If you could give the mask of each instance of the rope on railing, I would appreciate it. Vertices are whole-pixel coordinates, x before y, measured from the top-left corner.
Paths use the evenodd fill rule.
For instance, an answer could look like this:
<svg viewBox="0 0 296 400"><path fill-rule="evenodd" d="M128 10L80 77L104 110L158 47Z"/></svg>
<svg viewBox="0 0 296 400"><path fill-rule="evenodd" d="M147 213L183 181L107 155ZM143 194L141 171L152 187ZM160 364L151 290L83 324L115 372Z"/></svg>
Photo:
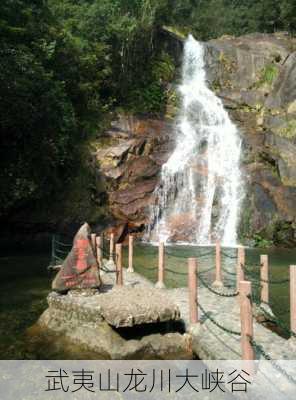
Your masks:
<svg viewBox="0 0 296 400"><path fill-rule="evenodd" d="M211 316L209 312L206 312L203 306L198 302L197 303L198 306L205 316L207 318L214 324L219 328L224 331L230 334L236 335L239 336L241 335L241 332L237 331L235 331L226 327L225 327L218 322Z"/></svg>
<svg viewBox="0 0 296 400"><path fill-rule="evenodd" d="M73 245L72 243L66 243L62 241L58 240L59 235L52 235L52 242L51 257L50 264L48 268L50 270L52 270L52 266L57 265L57 262L58 263L62 264L64 261L69 252Z"/></svg>
<svg viewBox="0 0 296 400"><path fill-rule="evenodd" d="M165 268L165 272L169 272L177 275L187 276L188 274L187 272L175 271L171 269L167 268Z"/></svg>
<svg viewBox="0 0 296 400"><path fill-rule="evenodd" d="M102 266L100 269L101 270L106 273L115 273L118 271L116 269L110 270L109 269Z"/></svg>
<svg viewBox="0 0 296 400"><path fill-rule="evenodd" d="M235 297L239 295L239 292L237 291L233 293L228 293L218 292L213 289L210 285L208 285L206 281L202 278L200 273L197 273L197 275L202 284L211 292L216 295L220 296L221 297Z"/></svg>
<svg viewBox="0 0 296 400"><path fill-rule="evenodd" d="M258 304L256 305L261 304L261 297L253 293L247 296L251 302L256 304Z"/></svg>
<svg viewBox="0 0 296 400"><path fill-rule="evenodd" d="M222 271L229 275L234 276L238 275L237 274L236 272L231 272L226 269L224 268L226 267L222 267Z"/></svg>
<svg viewBox="0 0 296 400"><path fill-rule="evenodd" d="M262 355L266 360L271 361L272 366L289 380L291 383L296 384L296 379L288 373L288 372L275 362L275 360L267 353L266 352L261 345L256 342L253 338L249 337L250 344L252 345L256 352Z"/></svg>
<svg viewBox="0 0 296 400"><path fill-rule="evenodd" d="M221 249L221 254L226 257L232 259L237 259L237 255L235 255L233 256L228 254L222 250Z"/></svg>
<svg viewBox="0 0 296 400"><path fill-rule="evenodd" d="M68 251L62 250L58 248L55 248L55 253L58 254L62 255L66 255L70 252Z"/></svg>
<svg viewBox="0 0 296 400"><path fill-rule="evenodd" d="M200 254L187 254L186 256L178 254L177 253L170 250L169 251L167 247L165 249L165 254L170 257L180 258L185 260L186 259L191 257L195 257L200 258L206 257L213 254L213 252L211 251L206 253Z"/></svg>
<svg viewBox="0 0 296 400"><path fill-rule="evenodd" d="M214 255L214 252L212 251L208 251L210 252L199 254L197 254L197 257L200 258L206 257L210 255Z"/></svg>
<svg viewBox="0 0 296 400"><path fill-rule="evenodd" d="M182 256L173 255L166 253L164 254L169 258L176 258L185 262L186 262L186 258L185 258Z"/></svg>
<svg viewBox="0 0 296 400"><path fill-rule="evenodd" d="M102 253L102 255L106 257L107 258L111 257L109 256L111 255L112 257L116 257L116 252L114 251L110 253L110 251L106 250L102 247L100 247L100 249Z"/></svg>
<svg viewBox="0 0 296 400"><path fill-rule="evenodd" d="M260 296L257 296L253 294L250 297L251 301L256 304L256 305L264 315L264 316L268 318L268 322L272 323L280 328L286 333L293 337L296 337L296 333L290 330L288 326L280 319L278 318L274 315L269 313L263 306L264 305L268 306L270 309L274 309L274 305L269 302L265 302L261 300ZM256 317L256 315L253 316Z"/></svg>
<svg viewBox="0 0 296 400"><path fill-rule="evenodd" d="M283 284L289 283L290 280L289 279L275 280L268 280L260 279L260 282L272 284L272 285Z"/></svg>
<svg viewBox="0 0 296 400"><path fill-rule="evenodd" d="M241 264L242 268L243 268L248 272L251 274L256 274L257 271L258 273L258 268L259 270L262 266L262 264L252 264L244 263L246 264ZM255 271L252 271L252 269L255 269Z"/></svg>
<svg viewBox="0 0 296 400"><path fill-rule="evenodd" d="M57 239L57 235L53 235L52 240L52 250L51 261L50 265L54 264L57 261L62 263L73 246L72 242L68 244ZM110 253L106 248L105 250L104 242L106 242L105 238L102 243L100 249L102 253L102 254L105 258L109 258L110 257ZM114 250L111 254L112 257L116 257L116 253ZM69 250L66 249L68 248Z"/></svg>
<svg viewBox="0 0 296 400"><path fill-rule="evenodd" d="M145 248L143 247L140 248L144 249L143 248L145 249L145 254L152 255L157 255L158 253L158 247L152 246L145 246Z"/></svg>
<svg viewBox="0 0 296 400"><path fill-rule="evenodd" d="M273 285L281 284L285 284L290 282L290 281L287 277L287 279L276 280L272 280L268 279L270 280L258 279L261 281L259 282L267 283Z"/></svg>
<svg viewBox="0 0 296 400"><path fill-rule="evenodd" d="M250 277L249 280L252 284L252 286L257 286L257 289L262 289L262 285L261 284L258 280L254 280L254 278Z"/></svg>
<svg viewBox="0 0 296 400"><path fill-rule="evenodd" d="M278 284L282 284L289 283L289 278L277 280L268 279L268 280L263 279L258 276L258 272L256 273L245 268L246 273L250 275L258 281L260 282L277 285Z"/></svg>
<svg viewBox="0 0 296 400"><path fill-rule="evenodd" d="M182 255L174 253L170 251L165 247L165 255L169 257L172 257L181 259L186 260L184 259L187 258Z"/></svg>
<svg viewBox="0 0 296 400"><path fill-rule="evenodd" d="M73 244L74 243L69 243L67 244L56 239L55 238L55 243L60 246L70 248L72 248Z"/></svg>
<svg viewBox="0 0 296 400"><path fill-rule="evenodd" d="M215 268L215 266L212 266L204 270L199 270L200 275L201 274L204 274L208 272L213 271Z"/></svg>
<svg viewBox="0 0 296 400"><path fill-rule="evenodd" d="M270 322L280 327L284 331L291 336L296 337L296 333L295 333L289 329L289 328L282 320L271 314L260 304L258 305L257 303L259 309L263 312L264 315L268 318L269 322ZM271 308L272 308L271 304L267 303L263 303Z"/></svg>
<svg viewBox="0 0 296 400"><path fill-rule="evenodd" d="M140 266L137 268L146 270L150 271L154 271L158 270L158 267L152 267Z"/></svg>

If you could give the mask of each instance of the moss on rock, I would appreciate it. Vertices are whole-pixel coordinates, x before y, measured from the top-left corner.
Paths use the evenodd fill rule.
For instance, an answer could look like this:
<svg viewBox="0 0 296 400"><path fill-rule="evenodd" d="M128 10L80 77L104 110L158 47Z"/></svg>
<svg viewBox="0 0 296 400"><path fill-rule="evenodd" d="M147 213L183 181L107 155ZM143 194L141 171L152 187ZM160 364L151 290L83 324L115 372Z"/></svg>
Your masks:
<svg viewBox="0 0 296 400"><path fill-rule="evenodd" d="M279 129L278 132L280 136L289 139L295 139L296 137L296 119L294 119L287 122L286 126Z"/></svg>

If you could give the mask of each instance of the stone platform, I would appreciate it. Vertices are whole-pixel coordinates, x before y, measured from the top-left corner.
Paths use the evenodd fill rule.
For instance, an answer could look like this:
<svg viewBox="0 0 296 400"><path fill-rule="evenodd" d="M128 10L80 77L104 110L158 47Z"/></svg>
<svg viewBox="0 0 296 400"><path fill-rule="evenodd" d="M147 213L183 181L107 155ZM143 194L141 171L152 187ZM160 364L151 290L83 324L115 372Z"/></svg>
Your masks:
<svg viewBox="0 0 296 400"><path fill-rule="evenodd" d="M131 358L180 359L196 357L206 360L236 360L241 359L240 330L240 314L238 297L221 297L214 294L204 287L198 288L198 300L206 312L199 311L200 323L190 326L189 319L189 296L187 288L169 289L155 289L152 283L142 276L136 273L129 273L124 267L123 272L124 287L116 287L115 282L115 274L110 272L115 269L113 262L105 262L105 271L102 277L104 283L99 292L93 294L71 292L66 296L51 294L48 299L49 307L39 319L38 324L43 330L49 330L62 335L72 341L85 345L91 350L106 354L108 358L115 358L126 359ZM254 341L273 359L296 359L296 347L292 340L286 340L254 320ZM120 329L132 330L145 325L153 326L155 331L148 333L134 332L134 338L125 338ZM184 329L163 331L163 323L168 324L180 321ZM262 354L256 353L257 359L264 359ZM223 326L225 330L221 329L217 324Z"/></svg>
<svg viewBox="0 0 296 400"><path fill-rule="evenodd" d="M105 321L110 325L116 327L131 327L137 325L171 321L175 321L180 319L180 312L178 307L162 290L151 288L145 288L144 294L142 288L124 287L120 288L115 288L110 292L96 297L96 302Z"/></svg>
<svg viewBox="0 0 296 400"><path fill-rule="evenodd" d="M144 293L142 288L124 287L117 287L106 293L100 293L85 295L85 293L77 294L71 292L67 295L62 295L52 292L48 297L49 308L59 310L63 310L80 315L82 319L86 316L89 320L96 321L105 321L111 326L116 328L125 327L131 327L139 325L180 320L180 312L178 307L161 289L146 288Z"/></svg>
<svg viewBox="0 0 296 400"><path fill-rule="evenodd" d="M135 273L129 273L124 269L124 280L125 286L121 287L116 286L113 262L105 262L105 269L110 272L102 273L103 284L99 290L70 291L66 296L53 292L48 297L48 307L39 319L32 332L37 332L41 339L48 337L52 338L50 345L58 348L63 347L71 348L77 345L93 353L94 357L108 359L192 359L191 337L180 328L180 311L174 300L168 297L165 291L154 288L150 281Z"/></svg>

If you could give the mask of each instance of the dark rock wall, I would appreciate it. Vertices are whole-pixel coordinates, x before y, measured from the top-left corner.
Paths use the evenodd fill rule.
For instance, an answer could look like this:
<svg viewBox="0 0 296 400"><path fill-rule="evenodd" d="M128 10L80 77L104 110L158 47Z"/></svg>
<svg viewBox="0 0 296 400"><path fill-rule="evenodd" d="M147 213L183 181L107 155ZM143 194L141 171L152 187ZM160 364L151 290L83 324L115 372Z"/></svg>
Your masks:
<svg viewBox="0 0 296 400"><path fill-rule="evenodd" d="M118 224L128 224L129 229L141 230L147 222L149 206L153 200L153 192L158 182L161 166L168 158L174 147L172 135L173 120L157 119L124 115L120 115L117 121L113 122L109 130L105 134L108 139L105 143L99 140L96 144L97 148L94 154L99 174L103 176L108 197L109 210Z"/></svg>
<svg viewBox="0 0 296 400"><path fill-rule="evenodd" d="M222 99L234 122L239 126L243 140L243 154L242 165L245 172L245 189L247 194L242 211L241 236L246 239L259 238L265 239L280 245L293 245L296 241L296 40L283 33L273 35L253 34L238 38L226 37L207 43L207 66L209 73L209 84Z"/></svg>
<svg viewBox="0 0 296 400"><path fill-rule="evenodd" d="M243 152L242 165L245 175L244 185L246 194L241 217L240 236L247 243L254 243L254 238L258 240L263 239L279 245L292 245L296 243L296 40L283 33L271 35L254 34L236 38L226 36L206 43L206 61L209 85L223 101L232 119L240 129L243 141ZM107 145L102 145L102 141L98 141L95 157L98 168L105 181L111 213L119 223L128 223L130 228L141 228L147 221L148 206L153 200L153 191L158 181L161 166L168 158L173 148L173 120L164 118L160 119L121 115L106 134L109 140Z"/></svg>

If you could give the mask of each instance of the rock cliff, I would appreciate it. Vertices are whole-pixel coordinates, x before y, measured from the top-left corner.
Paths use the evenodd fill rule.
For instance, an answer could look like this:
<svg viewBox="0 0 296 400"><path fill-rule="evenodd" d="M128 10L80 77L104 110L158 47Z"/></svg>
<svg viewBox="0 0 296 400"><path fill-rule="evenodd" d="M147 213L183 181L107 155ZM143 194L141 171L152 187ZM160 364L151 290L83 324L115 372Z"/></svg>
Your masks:
<svg viewBox="0 0 296 400"><path fill-rule="evenodd" d="M226 37L210 41L207 45L207 66L210 85L222 99L234 122L239 126L243 140L243 167L245 174L245 203L242 208L241 225L241 236L245 238L255 238L260 242L262 238L277 244L291 245L296 242L296 81L296 39L292 39L284 33L278 33L273 35L253 34L238 38Z"/></svg>
<svg viewBox="0 0 296 400"><path fill-rule="evenodd" d="M265 241L281 245L294 245L296 241L296 40L283 33L277 33L272 35L254 34L237 38L226 36L206 43L206 62L209 85L222 100L232 119L240 129L243 140L243 153L242 166L244 173L245 198L241 216L240 235L244 242L261 244ZM153 192L158 180L161 166L168 158L173 148L173 118L157 118L120 115L105 135L105 140L98 140L95 146L94 158L99 172L103 177L108 198L110 212L119 223L128 223L130 228L141 230L147 221L148 206L153 200Z"/></svg>
<svg viewBox="0 0 296 400"><path fill-rule="evenodd" d="M153 192L157 184L160 170L162 165L168 158L174 146L172 133L174 124L171 120L121 115L118 120L113 122L110 128L105 134L108 139L104 143L100 140L93 144L96 148L94 155L99 173L103 176L107 193L110 212L119 223L127 223L130 229L141 230L147 221L149 206L153 200Z"/></svg>

